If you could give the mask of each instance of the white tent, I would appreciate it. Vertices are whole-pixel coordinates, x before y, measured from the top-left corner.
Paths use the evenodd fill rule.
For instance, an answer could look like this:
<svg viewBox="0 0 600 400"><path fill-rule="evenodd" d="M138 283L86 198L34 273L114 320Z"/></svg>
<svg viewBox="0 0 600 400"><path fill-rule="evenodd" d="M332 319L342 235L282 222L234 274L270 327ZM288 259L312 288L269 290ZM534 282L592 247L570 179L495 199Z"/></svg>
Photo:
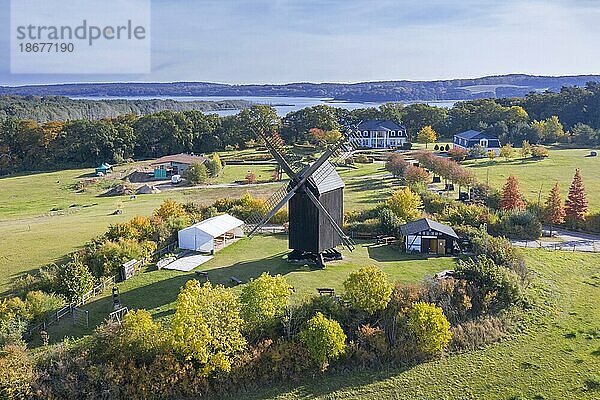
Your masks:
<svg viewBox="0 0 600 400"><path fill-rule="evenodd" d="M220 244L225 244L228 239L233 239L243 236L243 228L244 222L228 214L224 214L204 220L178 232L178 236L179 248L202 252L214 253L216 247Z"/></svg>

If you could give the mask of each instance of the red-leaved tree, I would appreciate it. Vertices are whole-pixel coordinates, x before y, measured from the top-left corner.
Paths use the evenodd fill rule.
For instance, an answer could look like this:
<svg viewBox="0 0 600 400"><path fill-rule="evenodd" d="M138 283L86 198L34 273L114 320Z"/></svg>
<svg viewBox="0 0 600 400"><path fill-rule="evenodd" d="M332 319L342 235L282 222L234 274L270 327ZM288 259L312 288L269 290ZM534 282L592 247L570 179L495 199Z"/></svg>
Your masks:
<svg viewBox="0 0 600 400"><path fill-rule="evenodd" d="M588 202L585 193L585 189L579 169L576 169L574 177L570 187L568 196L565 202L565 213L566 219L571 226L571 227L575 228L578 223L585 221L585 217L588 210Z"/></svg>
<svg viewBox="0 0 600 400"><path fill-rule="evenodd" d="M510 174L503 188L502 194L500 202L500 208L504 210L525 209L525 203L522 195L519 189L519 183L517 178Z"/></svg>

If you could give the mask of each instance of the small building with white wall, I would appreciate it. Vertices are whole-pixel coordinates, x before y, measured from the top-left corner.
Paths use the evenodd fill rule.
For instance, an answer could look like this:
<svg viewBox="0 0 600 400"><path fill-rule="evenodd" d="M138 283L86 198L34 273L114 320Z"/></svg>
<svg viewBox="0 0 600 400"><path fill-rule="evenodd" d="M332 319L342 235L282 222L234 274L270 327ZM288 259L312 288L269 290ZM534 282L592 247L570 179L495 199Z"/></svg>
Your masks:
<svg viewBox="0 0 600 400"><path fill-rule="evenodd" d="M429 219L423 218L400 226L400 233L405 239L405 247L407 252L417 252L425 254L435 254L440 255L451 254L455 252L458 236L451 227Z"/></svg>
<svg viewBox="0 0 600 400"><path fill-rule="evenodd" d="M243 226L244 222L228 214L222 214L202 221L191 226L183 229L178 232L178 244L180 249L184 249L207 253L212 253L224 247L227 243L244 236Z"/></svg>

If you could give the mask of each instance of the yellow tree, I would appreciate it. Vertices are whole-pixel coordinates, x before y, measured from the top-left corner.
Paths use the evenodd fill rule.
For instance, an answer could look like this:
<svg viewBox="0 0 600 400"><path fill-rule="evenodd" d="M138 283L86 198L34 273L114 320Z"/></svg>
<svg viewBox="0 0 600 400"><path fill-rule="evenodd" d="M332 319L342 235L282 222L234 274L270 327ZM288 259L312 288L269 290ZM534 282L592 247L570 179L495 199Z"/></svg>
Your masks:
<svg viewBox="0 0 600 400"><path fill-rule="evenodd" d="M426 149L428 145L428 144L436 141L437 139L437 134L433 128L429 125L422 127L419 131L417 135L417 142L426 144Z"/></svg>
<svg viewBox="0 0 600 400"><path fill-rule="evenodd" d="M402 220L407 222L415 220L421 217L422 213L421 209L422 203L421 197L416 193L413 192L407 187L396 190L393 194L391 198L387 201L387 205L396 216Z"/></svg>

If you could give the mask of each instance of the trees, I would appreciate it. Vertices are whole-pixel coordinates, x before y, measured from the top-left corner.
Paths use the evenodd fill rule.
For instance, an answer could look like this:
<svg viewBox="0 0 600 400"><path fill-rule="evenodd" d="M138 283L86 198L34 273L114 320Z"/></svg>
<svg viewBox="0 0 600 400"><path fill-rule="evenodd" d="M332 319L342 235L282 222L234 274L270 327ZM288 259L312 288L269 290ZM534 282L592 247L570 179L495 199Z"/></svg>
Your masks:
<svg viewBox="0 0 600 400"><path fill-rule="evenodd" d="M174 217L181 217L186 215L186 212L182 204L175 201L171 199L166 199L158 208L154 210L153 214L165 220Z"/></svg>
<svg viewBox="0 0 600 400"><path fill-rule="evenodd" d="M91 290L94 284L94 278L87 266L82 263L78 259L74 259L64 266L64 267L60 274L60 285L68 299L72 301L80 299L83 295Z"/></svg>
<svg viewBox="0 0 600 400"><path fill-rule="evenodd" d="M346 336L338 322L325 317L321 312L317 312L306 324L299 335L300 340L308 351L313 361L317 363L324 369L328 360L335 359L344 353L346 346Z"/></svg>
<svg viewBox="0 0 600 400"><path fill-rule="evenodd" d="M585 192L585 189L579 169L576 169L575 174L570 187L568 196L565 202L565 220L574 228L580 223L585 221L585 217L588 210L588 203Z"/></svg>
<svg viewBox="0 0 600 400"><path fill-rule="evenodd" d="M549 150L545 147L540 145L536 145L531 147L531 153L532 157L537 158L545 158L549 156Z"/></svg>
<svg viewBox="0 0 600 400"><path fill-rule="evenodd" d="M397 153L391 153L388 158L385 165L385 169L390 172L396 177L399 177L403 175L405 170L411 165L403 159L405 158L401 154Z"/></svg>
<svg viewBox="0 0 600 400"><path fill-rule="evenodd" d="M368 266L351 273L343 283L345 291L344 298L350 302L356 309L372 314L385 308L390 300L393 287L389 282L384 272L375 266Z"/></svg>
<svg viewBox="0 0 600 400"><path fill-rule="evenodd" d="M419 130L425 126L430 126L436 129L442 128L448 116L448 110L441 107L430 106L424 103L416 103L405 106L403 110L404 114L402 118L402 122L406 127L409 137L414 137Z"/></svg>
<svg viewBox="0 0 600 400"><path fill-rule="evenodd" d="M339 123L337 112L335 108L325 105L317 105L319 106L307 107L300 110L288 113L283 119L283 124L281 132L284 139L289 143L299 143L308 140L309 129L316 128L325 131L339 130L341 127Z"/></svg>
<svg viewBox="0 0 600 400"><path fill-rule="evenodd" d="M405 187L397 190L393 193L390 199L386 203L387 207L396 214L396 216L405 221L409 222L419 218L422 214L421 210L422 204L421 197L416 193L412 192L409 188Z"/></svg>
<svg viewBox="0 0 600 400"><path fill-rule="evenodd" d="M280 317L284 312L291 295L291 287L283 276L279 275L273 276L264 271L258 278L250 280L247 284L243 286L240 295L241 313L247 330L255 331L272 327L278 317Z"/></svg>
<svg viewBox="0 0 600 400"><path fill-rule="evenodd" d="M205 163L197 162L193 162L187 169L185 172L185 176L188 181L192 184L197 184L204 183L207 181L209 173Z"/></svg>
<svg viewBox="0 0 600 400"><path fill-rule="evenodd" d="M525 209L525 204L524 199L519 189L519 184L518 180L514 175L510 175L507 179L502 192L500 203L500 208L505 211L509 210L520 209Z"/></svg>
<svg viewBox="0 0 600 400"><path fill-rule="evenodd" d="M530 156L532 153L532 147L529 142L528 140L523 140L522 145L520 151L520 156L525 158L526 157Z"/></svg>
<svg viewBox="0 0 600 400"><path fill-rule="evenodd" d="M419 131L417 135L417 142L426 144L426 149L428 145L428 144L436 141L437 139L437 134L433 128L429 125L422 127Z"/></svg>
<svg viewBox="0 0 600 400"><path fill-rule="evenodd" d="M486 152L485 147L479 144L475 144L470 150L469 148L468 154L470 158L481 158L485 157L487 153Z"/></svg>
<svg viewBox="0 0 600 400"><path fill-rule="evenodd" d="M565 133L562 125L559 120L557 116L552 116L544 120L540 121L536 120L532 122L532 126L536 131L542 143L553 143L558 141L565 137Z"/></svg>
<svg viewBox="0 0 600 400"><path fill-rule="evenodd" d="M216 370L228 371L231 367L231 358L245 347L246 342L241 332L243 321L240 315L241 306L235 294L221 285L213 286L208 282L202 285L196 280L188 280L178 295L175 313L172 320L172 344L177 353L188 360L194 360L203 366L202 371L206 376Z"/></svg>
<svg viewBox="0 0 600 400"><path fill-rule="evenodd" d="M450 325L441 308L426 302L421 301L414 304L409 312L407 324L409 329L415 336L418 348L425 353L434 354L442 351L449 343L452 337L450 329Z"/></svg>
<svg viewBox="0 0 600 400"><path fill-rule="evenodd" d="M563 206L558 182L555 182L546 200L543 212L544 217L544 221L550 225L550 235L552 235L552 230L555 225L559 225L565 222L565 210Z"/></svg>
<svg viewBox="0 0 600 400"><path fill-rule="evenodd" d="M406 168L404 175L404 179L407 185L411 186L415 185L424 184L428 183L429 179L429 173L423 168L411 165Z"/></svg>
<svg viewBox="0 0 600 400"><path fill-rule="evenodd" d="M215 152L211 155L210 159L206 162L206 164L210 177L217 177L220 173L223 167L222 161L221 160L219 154Z"/></svg>
<svg viewBox="0 0 600 400"><path fill-rule="evenodd" d="M513 157L514 155L514 149L512 144L508 143L504 145L503 145L500 150L500 154L499 155L507 160Z"/></svg>
<svg viewBox="0 0 600 400"><path fill-rule="evenodd" d="M457 161L464 161L469 154L469 151L466 149L458 147L454 147L447 150L448 155L452 160Z"/></svg>

